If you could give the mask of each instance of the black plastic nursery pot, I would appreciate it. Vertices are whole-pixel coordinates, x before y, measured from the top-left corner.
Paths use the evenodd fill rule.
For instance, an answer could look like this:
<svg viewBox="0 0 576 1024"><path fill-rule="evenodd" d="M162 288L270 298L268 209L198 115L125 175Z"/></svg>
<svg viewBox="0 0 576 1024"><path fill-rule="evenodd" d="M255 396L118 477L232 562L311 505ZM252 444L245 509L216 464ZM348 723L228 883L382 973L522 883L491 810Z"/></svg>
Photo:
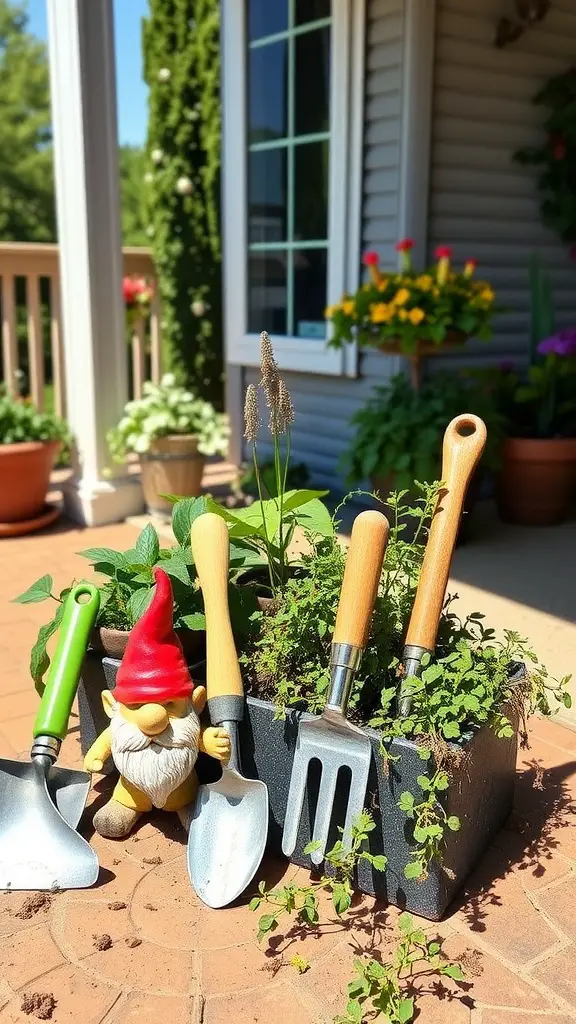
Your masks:
<svg viewBox="0 0 576 1024"><path fill-rule="evenodd" d="M487 726L470 735L464 747L467 756L463 767L452 775L450 786L442 795L446 814L458 816L462 826L456 833L446 829L442 864L432 863L424 880L405 879L404 868L410 859L412 823L397 805L401 794L408 790L418 802L423 798L417 777L431 774L434 766L420 758L414 741L396 738L390 747L388 760L382 757L379 734L367 728L373 753L365 805L377 823L370 835L370 853L386 855L388 862L386 872L375 871L365 860L360 862L355 883L358 890L434 921L439 920L512 810L515 781L517 735L500 739ZM248 696L246 716L241 729L241 752L244 775L264 781L268 787L270 807L268 846L270 852L281 857L281 840L300 712L289 712L284 719L275 719L273 704ZM79 694L82 749L84 753L107 724L99 694L104 687L113 688L119 661L88 654ZM296 849L291 861L311 868L311 861L302 851L310 839L319 779L312 764ZM337 788L330 844L338 838L337 825L344 820L348 781L342 777ZM218 769L210 759L200 755L197 772L204 782L217 777ZM512 678L520 680L525 670L519 665Z"/></svg>

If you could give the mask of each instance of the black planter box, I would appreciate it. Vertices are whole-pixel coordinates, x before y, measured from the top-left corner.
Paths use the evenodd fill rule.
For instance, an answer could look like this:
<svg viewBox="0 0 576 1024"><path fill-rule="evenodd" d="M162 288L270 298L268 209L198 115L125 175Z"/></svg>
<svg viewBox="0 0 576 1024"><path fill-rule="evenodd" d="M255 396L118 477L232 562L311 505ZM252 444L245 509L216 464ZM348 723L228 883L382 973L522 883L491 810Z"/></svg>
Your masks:
<svg viewBox="0 0 576 1024"><path fill-rule="evenodd" d="M459 817L462 828L457 832L446 831L442 865L431 863L426 880L406 880L403 867L410 861L411 823L396 804L404 790L421 799L417 776L429 774L432 766L420 758L414 742L395 738L389 752L396 760L382 761L379 734L367 728L372 743L373 753L365 807L374 815L377 827L370 835L370 853L387 855L388 863L386 873L374 871L367 862L360 862L356 883L359 890L431 920L440 919L512 809L515 780L517 737L498 739L492 730L486 727L470 735L465 747L468 756L464 768L453 777L449 789L442 794L446 814ZM285 719L275 720L272 704L249 696L246 716L241 728L241 755L244 774L267 783L270 803L269 851L281 856L281 838L300 713L290 711ZM82 749L84 753L107 724L99 694L104 687L113 688L119 662L90 653L88 657L79 692ZM311 769L296 851L291 860L302 866L312 867L309 859L301 852L309 840L319 779ZM330 843L338 837L337 825L343 823L348 786L344 778L339 785L335 804ZM217 777L219 769L211 759L200 754L197 771L203 782ZM198 666L195 678L202 679Z"/></svg>

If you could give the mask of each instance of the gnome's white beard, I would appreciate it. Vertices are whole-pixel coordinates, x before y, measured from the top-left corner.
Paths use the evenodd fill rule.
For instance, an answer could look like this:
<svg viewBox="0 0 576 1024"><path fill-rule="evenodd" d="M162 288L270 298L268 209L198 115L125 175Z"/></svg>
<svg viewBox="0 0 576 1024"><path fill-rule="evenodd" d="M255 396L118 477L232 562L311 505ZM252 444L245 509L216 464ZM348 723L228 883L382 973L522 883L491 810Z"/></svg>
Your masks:
<svg viewBox="0 0 576 1024"><path fill-rule="evenodd" d="M185 718L171 719L166 729L159 735L152 737L147 736L134 724L125 719L117 707L111 720L111 743L113 760L120 774L147 796L155 807L162 808L171 793L188 778L197 760L200 732L200 722L192 705Z"/></svg>

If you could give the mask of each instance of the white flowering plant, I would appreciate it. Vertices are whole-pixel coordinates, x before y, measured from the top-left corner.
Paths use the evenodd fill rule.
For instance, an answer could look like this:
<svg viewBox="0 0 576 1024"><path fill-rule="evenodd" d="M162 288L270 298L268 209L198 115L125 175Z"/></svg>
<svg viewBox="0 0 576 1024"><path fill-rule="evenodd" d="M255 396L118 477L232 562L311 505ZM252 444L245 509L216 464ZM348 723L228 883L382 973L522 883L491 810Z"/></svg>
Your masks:
<svg viewBox="0 0 576 1024"><path fill-rule="evenodd" d="M147 380L143 385L143 397L126 403L124 414L118 425L108 432L107 439L110 452L115 461L122 462L129 452L144 454L148 452L154 440L171 435L196 435L198 439L198 450L205 455L224 454L229 433L228 417L216 411L213 405L199 398L177 382L174 374L164 374L159 385Z"/></svg>

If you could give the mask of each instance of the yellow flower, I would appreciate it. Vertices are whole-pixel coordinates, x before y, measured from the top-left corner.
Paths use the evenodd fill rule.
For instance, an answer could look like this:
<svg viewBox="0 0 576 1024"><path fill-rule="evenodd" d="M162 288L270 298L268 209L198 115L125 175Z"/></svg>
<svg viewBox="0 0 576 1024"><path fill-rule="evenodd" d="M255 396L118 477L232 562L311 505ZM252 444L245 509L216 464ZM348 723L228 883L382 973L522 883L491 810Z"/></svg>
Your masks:
<svg viewBox="0 0 576 1024"><path fill-rule="evenodd" d="M420 324L425 317L424 311L420 308L416 307L409 312L409 318L412 324L416 326Z"/></svg>
<svg viewBox="0 0 576 1024"><path fill-rule="evenodd" d="M424 274L417 278L416 282L416 286L423 291L429 291L432 287L433 281L431 275Z"/></svg>
<svg viewBox="0 0 576 1024"><path fill-rule="evenodd" d="M404 309L400 309L398 312L398 316L401 321L406 321L409 319L409 315L407 311Z"/></svg>
<svg viewBox="0 0 576 1024"><path fill-rule="evenodd" d="M495 293L490 286L486 286L479 295L480 299L487 303L492 303L495 297Z"/></svg>
<svg viewBox="0 0 576 1024"><path fill-rule="evenodd" d="M333 316L336 310L339 308L338 305L334 305L325 307L324 315L326 320L332 319Z"/></svg>
<svg viewBox="0 0 576 1024"><path fill-rule="evenodd" d="M371 321L376 324L381 323L385 323L389 321L393 315L393 309L387 303L377 303L371 307Z"/></svg>
<svg viewBox="0 0 576 1024"><path fill-rule="evenodd" d="M347 300L342 303L342 309L343 313L347 316L352 316L355 311L355 304L353 300Z"/></svg>
<svg viewBox="0 0 576 1024"><path fill-rule="evenodd" d="M402 306L406 304L410 297L410 291L406 288L400 288L395 297L392 301L396 306Z"/></svg>

